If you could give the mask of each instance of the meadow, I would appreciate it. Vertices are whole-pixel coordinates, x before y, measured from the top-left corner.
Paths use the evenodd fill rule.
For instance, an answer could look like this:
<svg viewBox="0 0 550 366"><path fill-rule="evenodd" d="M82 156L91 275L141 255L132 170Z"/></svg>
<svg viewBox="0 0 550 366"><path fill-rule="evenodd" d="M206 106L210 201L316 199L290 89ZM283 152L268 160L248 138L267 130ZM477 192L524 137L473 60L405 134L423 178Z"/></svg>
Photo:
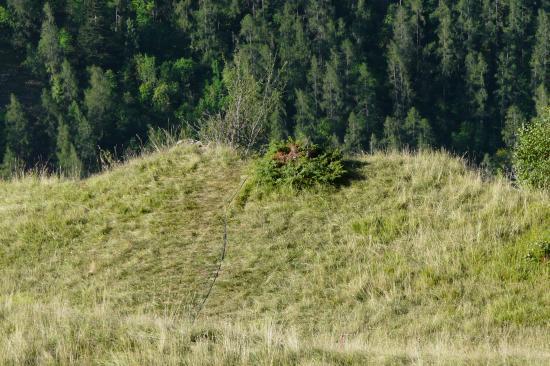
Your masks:
<svg viewBox="0 0 550 366"><path fill-rule="evenodd" d="M355 156L346 163L352 173L342 185L299 191L280 190L268 192L254 186L250 179L255 159L244 158L229 148L184 143L139 157L81 181L31 174L0 184L0 364L13 365L353 365L357 364L540 365L550 364L550 261L539 245L550 240L550 199L548 192L519 188L507 179L490 177L445 152L383 153ZM218 278L205 302L205 298L217 272L223 243L225 211L227 215L227 250Z"/></svg>

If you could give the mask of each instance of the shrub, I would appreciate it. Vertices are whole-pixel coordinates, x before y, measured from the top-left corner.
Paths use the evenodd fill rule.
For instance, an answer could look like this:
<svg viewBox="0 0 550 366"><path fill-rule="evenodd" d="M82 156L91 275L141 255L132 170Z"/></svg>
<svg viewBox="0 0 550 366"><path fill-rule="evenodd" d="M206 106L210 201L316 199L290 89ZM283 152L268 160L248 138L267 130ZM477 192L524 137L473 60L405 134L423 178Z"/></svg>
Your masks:
<svg viewBox="0 0 550 366"><path fill-rule="evenodd" d="M547 107L545 111L542 115L535 119L527 126L522 127L519 131L518 142L514 155L514 166L518 179L525 184L539 188L550 188L550 107Z"/></svg>
<svg viewBox="0 0 550 366"><path fill-rule="evenodd" d="M535 244L532 249L531 248L526 256L526 259L532 261L537 262L550 263L550 241L544 240L536 243Z"/></svg>
<svg viewBox="0 0 550 366"><path fill-rule="evenodd" d="M266 154L257 165L255 174L256 182L260 185L272 187L280 187L284 186L299 190L320 185L330 185L335 183L344 175L345 171L343 166L341 153L337 150L333 149L329 149L325 150L316 145L307 143L299 142L291 140L272 143Z"/></svg>

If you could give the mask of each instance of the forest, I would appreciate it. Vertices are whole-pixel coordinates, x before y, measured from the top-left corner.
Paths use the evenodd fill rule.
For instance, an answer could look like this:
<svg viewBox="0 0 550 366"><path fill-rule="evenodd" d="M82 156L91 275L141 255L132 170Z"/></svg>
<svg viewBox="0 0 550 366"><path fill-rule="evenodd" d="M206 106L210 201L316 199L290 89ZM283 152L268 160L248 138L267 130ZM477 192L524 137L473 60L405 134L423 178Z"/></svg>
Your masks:
<svg viewBox="0 0 550 366"><path fill-rule="evenodd" d="M355 0L157 0L1 0L0 9L0 145L3 177L7 177L17 170L40 167L67 175L86 175L97 171L107 157L120 158L140 148L157 128L180 130L188 138L220 141L255 152L269 142L294 137L339 148L348 153L386 149L408 149L443 148L496 171L506 172L518 130L548 106L550 34L549 0Z"/></svg>

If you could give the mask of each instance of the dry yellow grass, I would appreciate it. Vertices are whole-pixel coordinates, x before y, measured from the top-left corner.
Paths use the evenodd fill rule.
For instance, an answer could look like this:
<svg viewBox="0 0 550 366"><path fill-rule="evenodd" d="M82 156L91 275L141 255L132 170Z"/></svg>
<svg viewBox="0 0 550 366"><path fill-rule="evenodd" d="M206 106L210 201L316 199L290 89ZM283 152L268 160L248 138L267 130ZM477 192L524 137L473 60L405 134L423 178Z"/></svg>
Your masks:
<svg viewBox="0 0 550 366"><path fill-rule="evenodd" d="M231 206L229 222L229 248L217 284L196 322L192 321L212 279L220 253L223 231L223 206L250 170L250 163L228 149L185 145L136 159L109 172L79 182L29 176L13 182L0 182L0 331L0 364L98 364L121 365L148 364L324 365L329 364L548 364L550 360L550 299L548 262L524 259L536 243L550 236L550 200L547 193L517 189L504 179L487 180L459 160L442 153L402 154L379 154L355 158L356 176L346 186L291 194L282 192L265 194L254 188Z"/></svg>

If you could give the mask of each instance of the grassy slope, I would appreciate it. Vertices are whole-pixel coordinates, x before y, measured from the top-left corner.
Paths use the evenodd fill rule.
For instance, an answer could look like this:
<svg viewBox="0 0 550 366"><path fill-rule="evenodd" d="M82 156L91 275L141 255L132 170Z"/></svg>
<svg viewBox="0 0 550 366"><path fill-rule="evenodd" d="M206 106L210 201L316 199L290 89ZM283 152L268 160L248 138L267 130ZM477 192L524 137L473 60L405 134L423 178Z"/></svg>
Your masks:
<svg viewBox="0 0 550 366"><path fill-rule="evenodd" d="M190 323L210 284L220 251L223 228L223 207L249 169L249 164L227 150L180 146L166 152L141 158L107 173L79 182L29 178L0 186L0 363L167 364L335 364L374 363L403 364L435 361L439 363L544 364L550 361L550 290L550 265L524 260L533 242L550 235L550 199L546 193L517 191L504 181L484 182L478 174L467 169L462 162L442 154L365 156L357 161L357 177L348 185L338 189L297 194L241 195L230 211L228 252L217 283L196 323Z"/></svg>

